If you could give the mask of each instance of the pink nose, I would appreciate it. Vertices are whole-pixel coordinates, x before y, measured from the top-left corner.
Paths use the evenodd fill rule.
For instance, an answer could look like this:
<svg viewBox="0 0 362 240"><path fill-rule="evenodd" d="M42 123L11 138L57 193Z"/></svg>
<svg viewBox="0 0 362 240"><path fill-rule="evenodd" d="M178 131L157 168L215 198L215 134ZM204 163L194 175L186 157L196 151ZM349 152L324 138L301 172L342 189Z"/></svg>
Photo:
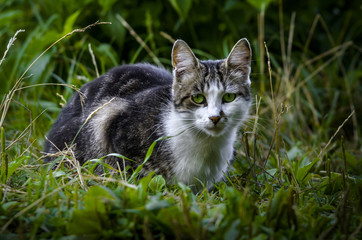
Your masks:
<svg viewBox="0 0 362 240"><path fill-rule="evenodd" d="M210 116L209 118L214 124L215 125L218 123L221 118L220 116Z"/></svg>

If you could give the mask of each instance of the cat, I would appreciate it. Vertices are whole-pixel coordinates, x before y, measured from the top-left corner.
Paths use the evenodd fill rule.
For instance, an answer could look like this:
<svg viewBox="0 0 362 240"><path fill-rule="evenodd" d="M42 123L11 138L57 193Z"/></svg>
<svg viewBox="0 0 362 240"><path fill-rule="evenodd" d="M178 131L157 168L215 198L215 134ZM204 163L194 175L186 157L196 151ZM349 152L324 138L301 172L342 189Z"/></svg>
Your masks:
<svg viewBox="0 0 362 240"><path fill-rule="evenodd" d="M248 40L244 38L236 43L226 59L204 61L197 59L190 47L182 40L175 41L172 50L172 58L173 72L145 63L118 66L96 79L86 84L72 96L51 128L45 144L46 162L55 161L50 155L66 149L71 149L75 158L81 165L88 160L103 157L111 153L119 153L133 160L125 163L134 169L143 163L148 149L154 141L163 137L157 143L149 160L144 164L141 174L145 175L152 171L163 176L170 184L177 181L193 187L199 185L200 181L209 189L213 188L213 184L223 180L234 157L234 146L239 128L246 119L251 105L250 73L251 69L251 49ZM122 168L124 159L113 156L107 156L104 161L117 169L117 161ZM97 173L102 174L102 168L98 168Z"/></svg>

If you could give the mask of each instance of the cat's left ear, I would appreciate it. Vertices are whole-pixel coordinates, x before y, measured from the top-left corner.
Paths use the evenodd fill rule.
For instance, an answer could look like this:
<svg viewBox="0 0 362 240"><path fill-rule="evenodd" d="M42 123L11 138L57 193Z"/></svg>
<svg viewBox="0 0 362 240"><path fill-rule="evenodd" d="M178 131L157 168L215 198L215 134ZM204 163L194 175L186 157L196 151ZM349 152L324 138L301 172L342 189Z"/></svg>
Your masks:
<svg viewBox="0 0 362 240"><path fill-rule="evenodd" d="M236 43L229 54L229 55L225 61L225 63L228 74L235 75L235 74L248 77L248 81L250 81L248 76L250 75L251 67L251 50L249 42L246 38L243 38Z"/></svg>

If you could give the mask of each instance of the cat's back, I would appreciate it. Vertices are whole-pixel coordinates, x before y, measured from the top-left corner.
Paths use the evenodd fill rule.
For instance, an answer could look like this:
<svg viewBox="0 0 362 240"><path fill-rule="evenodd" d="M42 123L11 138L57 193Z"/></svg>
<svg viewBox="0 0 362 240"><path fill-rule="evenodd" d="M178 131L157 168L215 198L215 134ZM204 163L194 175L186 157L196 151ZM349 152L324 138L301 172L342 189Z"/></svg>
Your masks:
<svg viewBox="0 0 362 240"><path fill-rule="evenodd" d="M139 64L122 65L112 69L105 74L82 87L80 91L83 93L90 102L110 97L133 98L143 91L148 91L153 88L171 87L173 78L171 73L164 69L148 64L143 63Z"/></svg>
<svg viewBox="0 0 362 240"><path fill-rule="evenodd" d="M105 150L100 151L100 156L88 149L93 149L97 145L96 141L101 142L108 142L107 145L112 145L111 140L116 143L118 138L122 139L132 136L129 141L139 142L142 140L138 133L143 133L152 126L159 122L163 111L162 106L169 102L172 85L172 74L166 70L149 64L133 64L131 65L122 65L114 68L98 78L86 84L78 91L73 95L61 112L48 135L48 140L45 144L45 152L49 153L53 153L63 149L72 142L77 145L78 159L81 160L86 158L85 153L89 153L90 158L98 157L110 153ZM128 126L139 129L134 132ZM122 133L116 129L123 129ZM144 120L143 116L149 116Z"/></svg>
<svg viewBox="0 0 362 240"><path fill-rule="evenodd" d="M54 126L65 124L71 120L74 122L74 128L78 127L78 125L88 117L90 113L112 98L119 99L123 99L130 103L138 102L140 104L144 104L139 101L143 100L145 104L149 103L152 98L157 98L161 95L167 95L171 89L173 76L169 71L146 63L141 63L137 64L131 64L118 66L110 70L105 74L84 85L79 91L75 92L61 112Z"/></svg>

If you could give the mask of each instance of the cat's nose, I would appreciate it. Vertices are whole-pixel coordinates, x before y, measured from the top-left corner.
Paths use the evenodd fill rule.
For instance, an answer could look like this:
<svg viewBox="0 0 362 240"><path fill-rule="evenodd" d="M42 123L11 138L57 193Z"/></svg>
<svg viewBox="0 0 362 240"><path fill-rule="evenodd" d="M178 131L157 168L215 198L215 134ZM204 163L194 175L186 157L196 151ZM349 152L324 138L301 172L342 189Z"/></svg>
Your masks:
<svg viewBox="0 0 362 240"><path fill-rule="evenodd" d="M221 118L221 116L210 116L209 118L214 124L215 125L218 123Z"/></svg>

